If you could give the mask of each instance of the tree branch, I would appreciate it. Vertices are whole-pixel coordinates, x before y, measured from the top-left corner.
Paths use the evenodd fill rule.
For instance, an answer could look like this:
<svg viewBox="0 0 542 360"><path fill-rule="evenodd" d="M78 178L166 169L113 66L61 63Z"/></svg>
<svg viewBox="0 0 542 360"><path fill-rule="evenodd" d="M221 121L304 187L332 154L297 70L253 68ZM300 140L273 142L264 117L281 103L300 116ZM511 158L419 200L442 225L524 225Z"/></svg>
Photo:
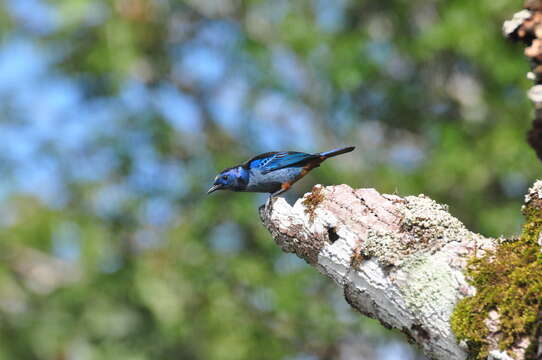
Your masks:
<svg viewBox="0 0 542 360"><path fill-rule="evenodd" d="M446 206L440 205L423 195L403 197L381 194L373 189L353 189L346 185L324 187L317 185L292 207L282 198L275 199L266 207L260 207L261 219L279 246L286 252L295 253L343 288L345 299L354 308L363 314L379 320L386 327L399 329L419 345L430 358L446 360L462 360L467 358L468 350L466 344L459 344L451 330L450 317L458 300L476 294L476 289L469 285L465 276L468 259L474 256L478 257L495 250L502 240L483 237L466 229L462 223L448 213ZM506 359L510 357L498 351L498 314L488 318L487 325L490 330L488 337L492 357Z"/></svg>

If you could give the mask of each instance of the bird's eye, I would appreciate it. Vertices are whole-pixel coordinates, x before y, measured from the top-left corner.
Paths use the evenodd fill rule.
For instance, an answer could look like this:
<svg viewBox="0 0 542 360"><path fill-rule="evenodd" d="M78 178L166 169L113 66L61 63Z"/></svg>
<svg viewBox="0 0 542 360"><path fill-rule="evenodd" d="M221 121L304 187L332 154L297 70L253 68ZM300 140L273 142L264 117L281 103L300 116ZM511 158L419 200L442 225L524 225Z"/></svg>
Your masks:
<svg viewBox="0 0 542 360"><path fill-rule="evenodd" d="M222 178L223 180L227 180L228 179L228 175L223 175Z"/></svg>

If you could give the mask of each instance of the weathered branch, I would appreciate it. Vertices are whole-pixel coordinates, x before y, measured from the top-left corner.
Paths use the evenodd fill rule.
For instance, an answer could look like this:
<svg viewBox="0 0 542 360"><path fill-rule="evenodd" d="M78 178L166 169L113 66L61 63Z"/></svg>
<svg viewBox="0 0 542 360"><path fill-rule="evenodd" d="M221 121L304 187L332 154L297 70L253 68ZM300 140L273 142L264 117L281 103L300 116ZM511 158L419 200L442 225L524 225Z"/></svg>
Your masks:
<svg viewBox="0 0 542 360"><path fill-rule="evenodd" d="M465 360L469 352L467 344L459 344L451 330L450 318L456 304L461 299L475 294L477 290L468 283L465 275L468 259L495 251L502 240L487 238L471 232L458 220L449 214L446 207L438 204L424 195L405 197L382 194L373 189L353 189L346 185L324 187L317 185L292 207L283 198L278 198L266 207L260 208L260 217L277 243L284 251L295 253L336 282L343 290L346 301L363 314L379 320L384 326L399 329L419 345L427 355L434 359L451 360ZM509 359L507 353L498 351L499 327L497 313L487 319L487 326L495 331L488 331L487 342L493 358ZM526 344L520 344L516 350L525 352Z"/></svg>

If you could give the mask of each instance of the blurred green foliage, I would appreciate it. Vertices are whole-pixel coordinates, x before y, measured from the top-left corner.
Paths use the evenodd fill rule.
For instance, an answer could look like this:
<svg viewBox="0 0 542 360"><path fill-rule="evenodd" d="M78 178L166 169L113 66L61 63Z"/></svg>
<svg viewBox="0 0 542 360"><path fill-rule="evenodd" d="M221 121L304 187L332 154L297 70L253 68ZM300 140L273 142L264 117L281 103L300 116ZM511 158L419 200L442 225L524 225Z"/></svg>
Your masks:
<svg viewBox="0 0 542 360"><path fill-rule="evenodd" d="M540 165L524 140L532 109L525 98L527 65L518 47L501 38L500 24L521 6L518 2L499 0L407 1L235 0L8 0L0 4L0 197L0 359L348 359L345 348L356 338L384 348L391 335L374 322L352 313L333 284L290 255L282 254L258 220L257 209L266 197L252 194L221 193L208 197L204 194L216 172L259 152L278 150L319 151L342 145L357 145L356 153L326 164L301 181L287 196L293 201L316 183L331 184L341 183L404 195L422 193L449 205L452 213L474 230L492 236L519 232L521 197L538 174ZM401 347L400 359L418 356Z"/></svg>

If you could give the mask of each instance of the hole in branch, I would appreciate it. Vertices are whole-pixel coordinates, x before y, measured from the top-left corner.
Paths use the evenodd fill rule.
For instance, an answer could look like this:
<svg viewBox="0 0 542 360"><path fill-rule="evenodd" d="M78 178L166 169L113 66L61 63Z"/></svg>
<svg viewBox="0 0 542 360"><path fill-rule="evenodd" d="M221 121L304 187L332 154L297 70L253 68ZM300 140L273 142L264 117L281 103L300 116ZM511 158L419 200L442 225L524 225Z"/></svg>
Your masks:
<svg viewBox="0 0 542 360"><path fill-rule="evenodd" d="M338 241L339 237L337 233L335 232L335 228L331 227L329 228L327 228L328 234L328 238L331 243L334 243L337 239Z"/></svg>

